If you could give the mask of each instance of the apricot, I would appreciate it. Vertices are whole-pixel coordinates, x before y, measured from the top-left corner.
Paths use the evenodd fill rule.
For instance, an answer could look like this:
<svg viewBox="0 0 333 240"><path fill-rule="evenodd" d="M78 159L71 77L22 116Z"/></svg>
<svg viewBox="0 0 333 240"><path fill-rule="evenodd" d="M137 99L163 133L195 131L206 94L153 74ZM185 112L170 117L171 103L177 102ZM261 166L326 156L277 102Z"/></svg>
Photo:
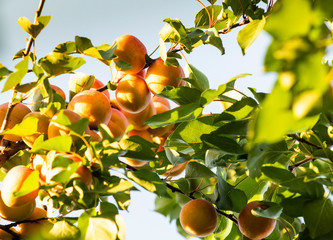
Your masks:
<svg viewBox="0 0 333 240"><path fill-rule="evenodd" d="M44 115L39 112L30 112L25 116L23 120L29 117L34 117L38 119L37 128L38 133L33 134L31 135L23 136L22 139L29 147L33 147L32 146L37 138L40 134L47 134L48 130L49 122L50 122L50 118Z"/></svg>
<svg viewBox="0 0 333 240"><path fill-rule="evenodd" d="M6 128L4 129L11 129L17 124L21 122L25 116L26 115L32 111L25 105L21 103L18 103L13 106L7 121ZM8 107L8 102L0 105L0 126L2 126ZM14 141L13 142L22 140L21 136L17 136L12 134L5 134L3 138L10 141Z"/></svg>
<svg viewBox="0 0 333 240"><path fill-rule="evenodd" d="M136 135L139 136L148 141L151 142L153 141L151 135L148 131L145 131L131 130L128 134L129 137L132 136ZM147 164L148 161L137 160L130 158L125 157L126 162L130 165L134 167L141 167Z"/></svg>
<svg viewBox="0 0 333 240"><path fill-rule="evenodd" d="M31 165L31 167L39 172L39 179L41 184L45 183L46 165L46 155L41 155L37 154L32 160Z"/></svg>
<svg viewBox="0 0 333 240"><path fill-rule="evenodd" d="M147 53L146 47L144 45L139 39L134 36L130 35L124 35L115 39L115 41L114 41L117 45L117 47L113 54L117 56L114 60L117 66L117 62L122 61L128 63L132 66L132 68L125 70L127 69L122 69L120 70L128 74L135 74L139 72L139 71L143 69L146 63L145 56Z"/></svg>
<svg viewBox="0 0 333 240"><path fill-rule="evenodd" d="M0 192L0 217L9 221L21 221L26 219L30 217L33 213L36 206L36 204L35 200L29 201L22 205L17 207L9 207L4 203Z"/></svg>
<svg viewBox="0 0 333 240"><path fill-rule="evenodd" d="M137 75L126 75L118 84L115 94L115 98L118 104L121 109L127 112L133 113L137 113L141 111L146 108L150 100L151 96L150 92L144 79Z"/></svg>
<svg viewBox="0 0 333 240"><path fill-rule="evenodd" d="M48 138L52 138L58 136L62 136L69 135L70 131L66 126L60 124L53 121L51 121L48 128ZM61 110L52 117L52 120L57 120L60 115L60 113L64 114L68 119L70 123L74 123L80 120L81 118L81 116L73 111L66 109L62 109L64 110ZM87 127L86 132L88 135L90 131L88 127Z"/></svg>
<svg viewBox="0 0 333 240"><path fill-rule="evenodd" d="M95 78L94 82L90 89L92 90L96 90L102 87L104 87L105 84L104 84L99 80ZM108 99L110 99L110 95L108 89L105 90L101 93L104 93Z"/></svg>
<svg viewBox="0 0 333 240"><path fill-rule="evenodd" d="M122 111L122 112L127 119L130 124L134 126L132 127L136 130L140 130L141 131L146 130L150 127L148 125L144 123L147 119L156 114L156 110L152 102L150 101L148 105L143 111L136 113L131 113L124 111Z"/></svg>
<svg viewBox="0 0 333 240"><path fill-rule="evenodd" d="M194 199L185 204L182 208L180 213L179 218L181 225L186 232L194 236L200 237L204 237L212 234L215 230L218 224L218 219L217 215L216 210L212 204L208 201L203 199Z"/></svg>
<svg viewBox="0 0 333 240"><path fill-rule="evenodd" d="M183 70L181 66L177 67L173 66L169 66L165 65L163 59L159 58L153 62L149 67L147 70L146 75L146 80L148 87L153 94L158 94L162 92L166 86L170 86L177 87L180 85L182 78L184 78L184 74Z"/></svg>
<svg viewBox="0 0 333 240"><path fill-rule="evenodd" d="M33 94L33 98L32 96L31 101L32 106L31 107L33 111L38 112L41 107L45 107L43 103L43 97L40 91L40 87L38 87L34 90ZM66 96L63 90L60 88L54 85L51 85L50 83L50 87L63 98L64 102L66 100ZM48 113L51 117L54 113L52 111Z"/></svg>
<svg viewBox="0 0 333 240"><path fill-rule="evenodd" d="M22 196L16 197L15 198L14 193L19 191L21 188L26 179L32 174L34 170L22 165L17 165L9 170L4 179L1 185L2 190L1 191L2 198L5 204L9 207L17 207L23 205L28 202L32 201L37 197L39 189L38 187L30 192Z"/></svg>
<svg viewBox="0 0 333 240"><path fill-rule="evenodd" d="M254 201L249 203L242 209L242 210L239 215L238 220L238 227L242 234L251 239L261 239L265 238L271 234L274 229L276 224L276 220L263 217L259 217L252 214L251 210L258 207L265 209L268 207L266 204L260 201Z"/></svg>
<svg viewBox="0 0 333 240"><path fill-rule="evenodd" d="M163 175L163 176L170 177L178 176L180 174L184 171L188 163L189 162L185 162L177 165L175 165L166 171Z"/></svg>
<svg viewBox="0 0 333 240"><path fill-rule="evenodd" d="M169 130L173 129L174 125L175 124L171 124L163 127L159 127L154 129L150 128L147 130L154 136L162 136L168 132ZM153 102L154 107L156 110L156 114L159 114L167 111L171 108L164 104L165 103L155 101L156 102Z"/></svg>
<svg viewBox="0 0 333 240"><path fill-rule="evenodd" d="M50 85L52 89L56 91L64 100L66 100L66 96L63 90L57 86L55 85L51 85L53 84Z"/></svg>
<svg viewBox="0 0 333 240"><path fill-rule="evenodd" d="M106 124L110 121L111 115L111 108L109 99L103 93L93 90L84 90L73 97L69 103L67 109L71 110L75 112L81 116L81 117L89 119L89 126L93 129L97 129L101 123Z"/></svg>
<svg viewBox="0 0 333 240"><path fill-rule="evenodd" d="M124 134L129 125L129 123L127 119L124 114L120 111L114 108L112 108L112 115L110 120L108 124L107 125L111 132L113 137L116 138L120 137L121 136Z"/></svg>
<svg viewBox="0 0 333 240"><path fill-rule="evenodd" d="M153 103L160 103L164 105L165 105L165 106L169 111L171 107L168 99L166 98L161 97L157 95L154 95L151 100L152 100Z"/></svg>
<svg viewBox="0 0 333 240"><path fill-rule="evenodd" d="M28 222L22 223L18 225L18 233L23 236L28 236L38 231L49 222L45 219L46 220L42 220L34 222ZM36 220L44 218L47 218L47 211L41 208L35 208L35 209L31 216L25 220Z"/></svg>

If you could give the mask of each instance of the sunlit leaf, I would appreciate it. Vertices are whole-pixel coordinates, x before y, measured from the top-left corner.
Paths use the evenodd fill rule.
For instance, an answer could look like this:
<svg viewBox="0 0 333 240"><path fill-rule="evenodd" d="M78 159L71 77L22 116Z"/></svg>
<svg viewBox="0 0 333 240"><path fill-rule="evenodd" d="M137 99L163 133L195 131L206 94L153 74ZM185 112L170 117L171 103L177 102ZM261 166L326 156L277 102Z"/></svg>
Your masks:
<svg viewBox="0 0 333 240"><path fill-rule="evenodd" d="M51 18L51 16L39 16L37 19L36 23L32 24L27 17L20 17L18 20L18 24L29 34L34 38L36 38L42 30L49 22Z"/></svg>

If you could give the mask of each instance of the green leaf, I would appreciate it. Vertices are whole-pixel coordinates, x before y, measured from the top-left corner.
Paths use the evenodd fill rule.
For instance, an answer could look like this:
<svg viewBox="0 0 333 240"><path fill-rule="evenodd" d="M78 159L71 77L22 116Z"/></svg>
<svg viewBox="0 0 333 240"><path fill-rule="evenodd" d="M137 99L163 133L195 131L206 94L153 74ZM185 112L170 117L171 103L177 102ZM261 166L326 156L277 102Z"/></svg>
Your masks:
<svg viewBox="0 0 333 240"><path fill-rule="evenodd" d="M80 232L78 228L70 224L66 221L64 220L60 220L62 221L58 221L53 224L51 229L48 232L48 237L51 239L63 240L78 239L80 238Z"/></svg>
<svg viewBox="0 0 333 240"><path fill-rule="evenodd" d="M261 209L263 208L258 207L252 210L251 213L256 216L259 216L272 219L278 219L282 213L283 208L278 204L273 202L263 201L267 207L266 209Z"/></svg>
<svg viewBox="0 0 333 240"><path fill-rule="evenodd" d="M190 179L203 178L207 178L216 177L216 175L208 168L204 165L197 162L189 162L186 167L185 172L185 178Z"/></svg>
<svg viewBox="0 0 333 240"><path fill-rule="evenodd" d="M256 110L258 106L257 102L253 99L249 97L245 98L243 98L240 100L236 102L230 107L223 111L218 120L240 120L248 117Z"/></svg>
<svg viewBox="0 0 333 240"><path fill-rule="evenodd" d="M4 66L4 65L0 63L0 81L1 81L7 77L13 72L9 70Z"/></svg>
<svg viewBox="0 0 333 240"><path fill-rule="evenodd" d="M154 211L155 211L165 216L168 216L172 210L173 209L177 206L177 202L175 197L171 198L167 198L157 197L155 199L155 206Z"/></svg>
<svg viewBox="0 0 333 240"><path fill-rule="evenodd" d="M39 60L39 63L46 73L50 76L56 76L65 73L69 73L77 69L82 66L85 62L84 58L78 57L74 57L58 52L51 52L44 57Z"/></svg>
<svg viewBox="0 0 333 240"><path fill-rule="evenodd" d="M145 121L145 125L146 124L153 128L161 127L172 124L180 122L188 121L196 118L201 115L203 108L198 105L200 104L196 103L191 103L183 105L182 105L169 111L164 112L153 116Z"/></svg>
<svg viewBox="0 0 333 240"><path fill-rule="evenodd" d="M20 62L15 65L15 72L11 73L8 77L3 87L2 92L8 91L17 85L20 84L23 78L26 74L28 72L28 68L29 58L27 57L23 59ZM6 74L6 69L5 72Z"/></svg>
<svg viewBox="0 0 333 240"><path fill-rule="evenodd" d="M66 53L72 53L76 51L76 45L74 41L67 41L67 42L60 44L57 45L53 51L53 52Z"/></svg>
<svg viewBox="0 0 333 240"><path fill-rule="evenodd" d="M35 142L31 150L32 153L37 153L41 150L53 150L61 152L70 152L72 143L72 137L70 136L56 136L58 137L51 138L45 141L39 142Z"/></svg>
<svg viewBox="0 0 333 240"><path fill-rule="evenodd" d="M261 167L265 164L272 164L281 160L283 161L286 157L288 153L288 149L286 143L284 141L273 144L269 144L265 143L260 144L254 148L249 152L247 165L249 169L251 178L255 178L260 177L262 173L261 171Z"/></svg>
<svg viewBox="0 0 333 240"><path fill-rule="evenodd" d="M275 38L281 40L285 40L290 39L297 36L304 36L308 35L313 24L316 19L316 12L312 10L312 1L296 0L291 2L287 0L283 0L275 4L271 16L267 19L267 23L264 29L269 33ZM287 28L284 26L288 26Z"/></svg>
<svg viewBox="0 0 333 240"><path fill-rule="evenodd" d="M146 169L142 169L137 171L131 172L133 171L128 171L126 174L127 177L149 191L155 193L160 196L165 197L170 197L168 193L167 192L167 188L165 184L159 177L156 173Z"/></svg>
<svg viewBox="0 0 333 240"><path fill-rule="evenodd" d="M95 80L95 76L94 75L90 75L80 72L75 72L75 73L70 75L69 83L70 99L72 99L74 95L84 90L90 89L93 84Z"/></svg>
<svg viewBox="0 0 333 240"><path fill-rule="evenodd" d="M38 133L37 129L38 125L38 118L34 117L29 117L25 119L21 122L22 123L17 124L11 129L6 130L0 133L0 135L8 134L12 134L18 136L26 136Z"/></svg>
<svg viewBox="0 0 333 240"><path fill-rule="evenodd" d="M187 154L183 154L172 149L166 147L165 150L166 155L168 159L172 165L177 165L186 162L191 159Z"/></svg>
<svg viewBox="0 0 333 240"><path fill-rule="evenodd" d="M108 187L108 188L107 192L112 194L117 193L124 192L129 190L133 188L133 186L132 182L128 181L124 179L120 179L120 181L116 183L111 183Z"/></svg>
<svg viewBox="0 0 333 240"><path fill-rule="evenodd" d="M219 49L221 53L221 55L225 54L225 50L223 46L221 38L216 28L211 28L207 30L202 37L203 43L205 44L209 44Z"/></svg>
<svg viewBox="0 0 333 240"><path fill-rule="evenodd" d="M189 79L186 80L191 83L192 86L196 88L202 92L209 88L209 82L207 77L200 71L192 65L190 64L188 64Z"/></svg>
<svg viewBox="0 0 333 240"><path fill-rule="evenodd" d="M333 205L331 200L327 198L323 199L321 199L312 201L305 204L303 210L303 214L305 222L310 232L310 235L312 239L316 239L332 231L333 217L332 219L333 211Z"/></svg>
<svg viewBox="0 0 333 240"><path fill-rule="evenodd" d="M117 238L118 229L116 223L113 221L107 218L97 217L87 217L87 219L85 219L86 223L84 228L82 226L82 219L81 222L81 226L79 220L79 227L81 231L81 234L83 231L84 238L82 235L81 238L83 240L88 240L103 239L116 240Z"/></svg>
<svg viewBox="0 0 333 240"><path fill-rule="evenodd" d="M159 94L158 95L169 99L176 103L176 104L183 105L195 102L197 98L199 100L201 93L198 89L186 87L181 87L173 88L169 90L165 90L163 91Z"/></svg>
<svg viewBox="0 0 333 240"><path fill-rule="evenodd" d="M239 155L244 154L245 152L239 144L234 140L230 138L215 134L213 131L211 134L207 134L202 136L202 141L210 147L208 148L214 148L219 150L226 154Z"/></svg>
<svg viewBox="0 0 333 240"><path fill-rule="evenodd" d="M20 188L18 192L14 192L14 196L17 197L23 196L28 194L38 189L39 187L39 172L35 170L25 179L25 180Z"/></svg>
<svg viewBox="0 0 333 240"><path fill-rule="evenodd" d="M255 40L259 35L263 29L265 25L266 19L265 21L265 17L264 17L260 20L254 20L252 21L247 25L239 32L237 37L237 41L242 50L243 55L245 55L246 52L249 47Z"/></svg>
<svg viewBox="0 0 333 240"><path fill-rule="evenodd" d="M2 167L1 170L6 173L12 168L18 165L25 165L25 166L29 164L30 160L30 158L31 154L26 150L20 150L9 158Z"/></svg>
<svg viewBox="0 0 333 240"><path fill-rule="evenodd" d="M32 24L29 20L29 19L25 17L21 17L18 19L18 23L23 29L25 31L29 34L35 39L46 25L48 24L51 18L51 16L42 16L38 17L35 24Z"/></svg>
<svg viewBox="0 0 333 240"><path fill-rule="evenodd" d="M213 6L209 6L200 10L196 15L195 18L195 27L198 28L209 28L211 27L209 17L210 15L212 23L216 20L222 18L223 9L222 5L215 5ZM209 13L210 14L208 16L207 10Z"/></svg>
<svg viewBox="0 0 333 240"><path fill-rule="evenodd" d="M247 202L247 198L244 192L238 189L235 189L234 186L233 186L226 182L225 177L224 179L225 171L224 174L222 168L218 167L217 170L217 178L218 184L217 188L218 192L218 198L216 203L218 208L222 210L229 210L237 212L240 212Z"/></svg>
<svg viewBox="0 0 333 240"><path fill-rule="evenodd" d="M155 160L155 152L151 149L157 146L139 136L135 136L135 135L128 138L124 138L122 139L118 142L118 146L123 150L125 150L125 153L121 156L132 158L138 160L150 161Z"/></svg>

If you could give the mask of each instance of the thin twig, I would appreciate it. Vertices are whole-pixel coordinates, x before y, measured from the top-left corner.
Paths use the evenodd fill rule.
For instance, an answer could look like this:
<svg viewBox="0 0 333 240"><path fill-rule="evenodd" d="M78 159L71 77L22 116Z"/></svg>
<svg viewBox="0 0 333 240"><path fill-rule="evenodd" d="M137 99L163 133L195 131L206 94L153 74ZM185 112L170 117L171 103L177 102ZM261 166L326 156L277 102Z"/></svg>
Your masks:
<svg viewBox="0 0 333 240"><path fill-rule="evenodd" d="M322 147L313 143L310 142L302 138L295 134L289 134L288 136L298 141L299 142L304 143L308 145L312 146L318 149L322 149Z"/></svg>
<svg viewBox="0 0 333 240"><path fill-rule="evenodd" d="M35 25L37 23L37 19L41 14L45 1L46 0L41 0L39 4L39 6L37 10L36 11L35 19L34 21ZM30 50L32 46L34 40L32 36L30 36L29 40L28 40L26 48L24 52L23 53L24 56L27 56L30 52Z"/></svg>
<svg viewBox="0 0 333 240"><path fill-rule="evenodd" d="M311 161L315 161L316 159L316 158L309 156L306 157L306 158L294 164L289 166L288 169L291 172L296 168L302 165Z"/></svg>

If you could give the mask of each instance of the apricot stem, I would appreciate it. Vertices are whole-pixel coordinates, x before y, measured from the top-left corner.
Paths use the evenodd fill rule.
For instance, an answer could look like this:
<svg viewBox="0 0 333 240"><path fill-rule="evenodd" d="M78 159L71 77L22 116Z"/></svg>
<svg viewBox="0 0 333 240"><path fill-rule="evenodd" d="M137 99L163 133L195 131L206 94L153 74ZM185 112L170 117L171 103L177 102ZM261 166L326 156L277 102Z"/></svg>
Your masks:
<svg viewBox="0 0 333 240"><path fill-rule="evenodd" d="M286 225L282 222L284 221L282 221L279 219L278 219L281 224L287 233L290 240L292 239L292 238L287 228L286 229Z"/></svg>
<svg viewBox="0 0 333 240"><path fill-rule="evenodd" d="M209 27L210 29L213 25L212 17L211 17L210 13L207 8L200 0L195 0L198 2L202 5L207 13L209 20Z"/></svg>
<svg viewBox="0 0 333 240"><path fill-rule="evenodd" d="M294 164L289 166L288 169L291 172L296 168L302 165L311 161L315 161L317 159L315 158L310 156L306 156L305 159L301 160L302 161L297 162Z"/></svg>

